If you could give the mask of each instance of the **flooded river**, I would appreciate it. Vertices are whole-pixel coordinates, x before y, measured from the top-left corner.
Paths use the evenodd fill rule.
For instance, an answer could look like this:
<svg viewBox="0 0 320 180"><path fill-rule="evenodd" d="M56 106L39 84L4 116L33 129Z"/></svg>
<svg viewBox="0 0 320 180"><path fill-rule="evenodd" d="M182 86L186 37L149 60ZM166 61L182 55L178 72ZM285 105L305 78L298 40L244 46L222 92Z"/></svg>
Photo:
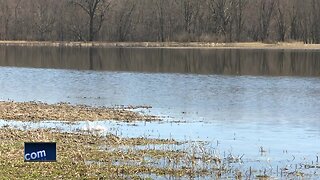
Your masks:
<svg viewBox="0 0 320 180"><path fill-rule="evenodd" d="M116 48L103 49L95 48L64 48L0 47L0 100L29 101L41 101L49 103L66 102L99 106L140 105L151 105L151 109L137 109L146 113L161 116L164 121L149 123L139 122L132 124L109 121L89 122L108 128L110 132L127 137L137 137L142 136L156 138L172 138L182 140L202 140L212 142L223 152L241 155L248 161L261 161L266 166L296 162L315 161L320 152L320 51L310 50L258 50L168 49ZM81 129L88 122L80 122L76 124L67 124L50 122L30 123L0 121L0 125L42 127L56 127L67 130L74 130Z"/></svg>

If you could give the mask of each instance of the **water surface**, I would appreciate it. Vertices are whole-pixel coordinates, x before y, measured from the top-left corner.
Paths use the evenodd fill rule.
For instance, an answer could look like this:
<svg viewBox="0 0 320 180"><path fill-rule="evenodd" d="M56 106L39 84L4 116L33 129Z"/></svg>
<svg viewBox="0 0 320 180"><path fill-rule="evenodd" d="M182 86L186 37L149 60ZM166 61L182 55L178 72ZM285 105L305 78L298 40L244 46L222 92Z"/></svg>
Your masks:
<svg viewBox="0 0 320 180"><path fill-rule="evenodd" d="M148 49L109 49L51 48L18 48L0 47L0 53L0 92L0 100L29 101L42 101L50 103L67 102L97 106L134 105L151 105L152 109L141 109L137 110L163 117L164 122L126 124L112 121L98 121L91 124L105 126L108 131L126 137L174 138L180 140L205 140L217 145L221 152L243 155L253 166L258 159L266 167L293 163L291 158L295 156L295 162L315 161L320 154L320 78L313 76L318 76L320 71L319 62L319 51L266 50L212 50ZM0 121L0 126L6 125L40 127L44 128L56 127L68 130L76 130L87 126L86 122L80 122L76 124L68 124L47 122L37 123L28 123ZM260 152L261 147L266 150L266 155Z"/></svg>
<svg viewBox="0 0 320 180"><path fill-rule="evenodd" d="M320 76L320 50L283 50L249 49L183 49L149 48L97 48L93 47L89 48L65 47L30 47L0 46L0 66L30 67L43 68L74 69L84 70L115 71L151 72L172 73L214 74L241 75L270 75L277 76L281 75L290 76Z"/></svg>

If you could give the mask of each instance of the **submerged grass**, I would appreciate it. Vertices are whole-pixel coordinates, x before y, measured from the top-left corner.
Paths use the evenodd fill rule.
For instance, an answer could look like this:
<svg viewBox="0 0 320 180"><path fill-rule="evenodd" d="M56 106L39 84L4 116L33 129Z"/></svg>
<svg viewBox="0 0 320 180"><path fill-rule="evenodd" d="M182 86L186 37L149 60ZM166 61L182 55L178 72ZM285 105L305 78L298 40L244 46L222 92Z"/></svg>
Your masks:
<svg viewBox="0 0 320 180"><path fill-rule="evenodd" d="M304 177L308 178L319 177L318 172L320 166L317 158L316 163L295 164L296 168L281 168L277 167L277 171L244 166L243 155L237 156L229 154L220 155L216 149L204 142L185 141L181 142L169 139L129 138L123 138L110 134L102 135L93 131L64 132L54 129L19 130L5 126L0 129L0 179L146 179L163 177L168 179L173 178L181 178L188 179L193 178L220 179L271 179L278 176L291 178ZM131 111L134 107L118 108L94 107L79 105L71 105L66 103L52 104L37 102L10 102L0 101L0 119L27 121L56 120L72 121L113 119L122 121L157 120L155 116L144 115ZM24 142L57 142L57 162L45 163L25 163L23 158ZM261 147L260 152L266 151ZM137 108L151 108L142 106ZM310 169L312 173L307 174Z"/></svg>
<svg viewBox="0 0 320 180"><path fill-rule="evenodd" d="M272 179L277 176L293 178L302 177L310 178L319 176L305 174L307 168L291 170L287 169L276 174L266 169L256 169L253 167L244 166L243 156L235 156L231 154L221 156L214 148L208 148L204 142L195 142L189 141L181 142L169 139L127 138L122 138L111 134L103 136L93 133L83 133L76 132L72 133L62 132L50 129L21 130L4 127L0 129L0 179L149 179L162 177L170 179L174 178L193 179L191 178L204 179ZM24 142L57 142L57 162L43 163L26 163L23 158ZM317 172L317 163L312 166L307 166Z"/></svg>
<svg viewBox="0 0 320 180"><path fill-rule="evenodd" d="M11 179L22 178L26 179L43 178L58 179L65 178L69 179L88 178L96 178L94 179L104 178L108 179L113 178L119 179L132 178L139 178L139 174L171 175L176 177L187 176L192 177L209 173L210 169L193 169L189 167L176 167L164 165L164 164L155 166L149 165L160 159L165 159L171 162L181 158L185 158L189 155L182 151L162 150L144 149L146 150L135 150L133 147L137 145L158 144L156 145L174 145L179 143L173 140L163 140L140 138L120 138L114 135L100 136L93 134L84 134L68 133L49 130L31 130L25 131L8 128L1 128L0 133L0 179ZM45 163L25 163L23 158L24 142L57 142L57 162ZM128 146L127 152L116 148L121 146ZM101 145L114 150L111 151L101 150ZM151 163L145 163L148 159Z"/></svg>
<svg viewBox="0 0 320 180"><path fill-rule="evenodd" d="M130 121L150 121L159 120L157 116L146 115L128 110L134 108L115 108L99 107L95 107L80 105L73 105L66 103L50 104L39 102L14 102L0 101L0 119L10 120L29 121L53 120L62 121L83 121L87 120L91 121L98 120L116 120L129 122Z"/></svg>

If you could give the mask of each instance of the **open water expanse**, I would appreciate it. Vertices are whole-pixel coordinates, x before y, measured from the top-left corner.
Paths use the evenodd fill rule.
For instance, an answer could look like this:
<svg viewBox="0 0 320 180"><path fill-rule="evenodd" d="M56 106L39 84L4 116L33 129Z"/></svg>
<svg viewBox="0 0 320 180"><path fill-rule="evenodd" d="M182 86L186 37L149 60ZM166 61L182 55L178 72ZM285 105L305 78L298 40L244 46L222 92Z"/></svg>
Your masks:
<svg viewBox="0 0 320 180"><path fill-rule="evenodd" d="M126 137L170 138L191 141L207 141L222 154L232 154L238 156L242 156L247 166L258 166L265 169L280 167L289 167L294 169L297 164L304 165L312 163L317 164L317 157L320 153L320 51L310 50L260 50L168 49L118 48L101 49L97 48L67 48L15 47L0 47L0 100L27 101L40 101L49 103L68 102L72 104L82 104L94 106L134 106L145 105L153 107L151 109L135 109L143 113L161 116L163 120L159 122L145 122L123 123L114 121L82 122L71 124L50 121L46 122L34 123L0 120L0 126L8 125L19 128L56 128L68 131L75 131L80 130L89 125L99 125L109 129L104 133L112 133ZM319 168L306 168L312 173L320 174Z"/></svg>

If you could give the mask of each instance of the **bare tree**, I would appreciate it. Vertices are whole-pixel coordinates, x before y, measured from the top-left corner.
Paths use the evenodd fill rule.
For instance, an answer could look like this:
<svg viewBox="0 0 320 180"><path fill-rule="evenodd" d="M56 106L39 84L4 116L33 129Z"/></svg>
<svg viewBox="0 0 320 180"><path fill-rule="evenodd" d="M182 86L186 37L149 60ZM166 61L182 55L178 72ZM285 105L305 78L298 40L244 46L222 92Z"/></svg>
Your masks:
<svg viewBox="0 0 320 180"><path fill-rule="evenodd" d="M312 0L311 3L312 11L311 9L312 16L311 33L313 43L319 43L320 41L320 29L319 31L320 25L319 21L320 15L319 9L320 7L320 2L317 0Z"/></svg>
<svg viewBox="0 0 320 180"><path fill-rule="evenodd" d="M162 42L166 41L165 40L165 11L166 5L164 0L155 0L156 10L157 18L159 27L158 34L158 39Z"/></svg>
<svg viewBox="0 0 320 180"><path fill-rule="evenodd" d="M231 10L234 2L230 0L209 0L209 7L214 18L215 22L218 26L217 25L217 30L219 34L223 34L224 35L225 43L227 40L227 36L228 28L231 28L231 26L229 26L232 20L232 16L231 15L232 11Z"/></svg>
<svg viewBox="0 0 320 180"><path fill-rule="evenodd" d="M236 38L238 42L241 41L241 35L243 30L244 22L244 12L248 2L248 0L235 0L235 18L234 18L236 22Z"/></svg>
<svg viewBox="0 0 320 180"><path fill-rule="evenodd" d="M301 32L304 43L312 43L312 20L312 11L311 3L310 1L306 1L310 3L304 3L306 2L299 3L299 9L304 9L304 11L302 11L300 17L299 15L299 19L301 19L300 26L299 24L299 29L301 29Z"/></svg>
<svg viewBox="0 0 320 180"><path fill-rule="evenodd" d="M36 9L35 10L33 14L34 14L34 25L37 37L37 40L44 40L46 39L46 35L50 35L48 34L53 31L53 28L56 20L55 18L56 14L52 11L54 9L49 7L54 5L52 4L51 4L50 0L39 0L34 3Z"/></svg>
<svg viewBox="0 0 320 180"><path fill-rule="evenodd" d="M297 5L297 1L293 1L293 3L291 5L290 12L289 10L290 24L290 38L293 39L299 39L298 30L298 23L299 25L298 19L299 21L298 14Z"/></svg>
<svg viewBox="0 0 320 180"><path fill-rule="evenodd" d="M194 22L196 17L199 12L199 6L198 1L190 0L180 0L180 4L182 12L184 23L184 31L188 33L189 35L191 32L191 27Z"/></svg>
<svg viewBox="0 0 320 180"><path fill-rule="evenodd" d="M286 40L285 39L286 34L287 30L287 26L285 16L285 12L286 12L284 8L286 6L284 5L283 4L283 0L281 3L280 0L278 0L276 6L277 6L276 21L279 39L277 40L282 41Z"/></svg>
<svg viewBox="0 0 320 180"><path fill-rule="evenodd" d="M93 41L96 35L100 30L104 21L105 16L106 12L110 6L111 5L111 1L105 0L72 0L72 4L73 3L78 6L88 15L89 19L89 27L88 41Z"/></svg>
<svg viewBox="0 0 320 180"><path fill-rule="evenodd" d="M132 29L131 29L133 25L133 18L132 16L136 7L136 3L129 0L125 0L124 3L125 5L122 6L119 12L119 20L117 24L117 29L118 37L119 41L124 41L126 40L128 35Z"/></svg>
<svg viewBox="0 0 320 180"><path fill-rule="evenodd" d="M315 0L198 0L93 0L0 0L0 39L13 40L65 40L90 41L97 40L126 41L130 40L137 41L192 41L196 40L201 41L261 41L272 40L283 41L289 38L293 40L302 40L306 43L320 43L320 1Z"/></svg>
<svg viewBox="0 0 320 180"><path fill-rule="evenodd" d="M260 30L260 38L263 42L264 41L268 38L269 34L269 30L270 22L271 22L275 7L275 0L261 0L260 3L260 7L259 7L260 12L259 16Z"/></svg>
<svg viewBox="0 0 320 180"><path fill-rule="evenodd" d="M2 37L3 35L3 39L10 39L8 38L9 36L9 26L10 20L11 20L13 15L12 12L11 7L10 9L9 2L7 1L0 1L0 5L1 11L0 15L1 19L0 19L4 29L2 30L4 31Z"/></svg>

